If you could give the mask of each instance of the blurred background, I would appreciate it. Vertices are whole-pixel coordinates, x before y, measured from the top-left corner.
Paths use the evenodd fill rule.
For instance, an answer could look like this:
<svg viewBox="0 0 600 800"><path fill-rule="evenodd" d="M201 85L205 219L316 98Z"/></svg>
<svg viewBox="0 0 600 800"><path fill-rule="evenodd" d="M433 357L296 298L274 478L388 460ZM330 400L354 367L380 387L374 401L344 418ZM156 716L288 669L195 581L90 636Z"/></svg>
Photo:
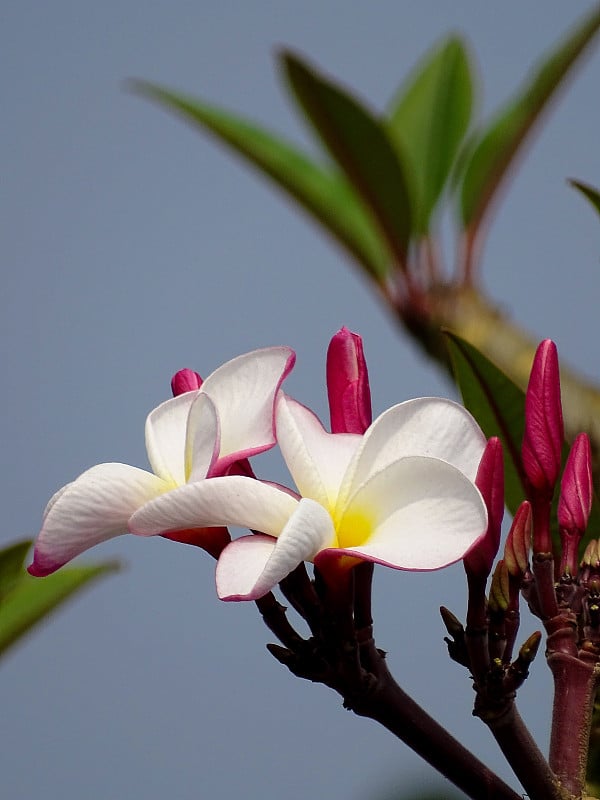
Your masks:
<svg viewBox="0 0 600 800"><path fill-rule="evenodd" d="M588 2L508 0L500 5L467 0L397 0L350 3L339 0L195 0L107 0L103 3L19 0L0 7L2 125L0 129L0 334L2 482L0 543L37 534L45 502L55 490L93 464L112 460L147 467L143 434L146 413L168 396L172 372L187 365L206 375L223 361L259 346L290 344L299 358L286 389L325 417L324 362L328 339L343 323L364 336L376 412L411 396L454 394L450 385L398 330L339 251L273 191L207 138L122 88L125 79L136 76L184 90L254 118L312 150L312 142L282 91L272 56L280 44L296 48L382 110L403 77L436 38L452 30L468 37L482 77L480 108L486 115L515 90L530 64L592 5ZM83 558L120 557L125 569L91 588L13 651L0 665L1 726L0 769L3 793L14 800L37 797L98 800L143 796L146 800L255 797L305 800L308 791L331 800L389 800L415 787L444 786L410 751L374 723L348 715L332 691L293 679L264 649L272 639L252 605L224 604L215 599L213 563L203 552L164 540L116 539ZM600 56L588 57L536 137L494 220L484 259L484 282L490 294L539 338L553 337L563 357L591 376L599 377L598 332L600 229L591 207L564 182L570 176L600 185ZM462 617L466 597L461 566L420 575L377 569L375 597L376 636L402 686L511 784L515 783L483 724L471 716L472 696L468 675L447 658L438 608L443 603ZM545 748L551 700L549 674L541 657L519 698L522 713ZM272 478L287 479L275 455L262 461ZM521 641L536 628L525 616Z"/></svg>

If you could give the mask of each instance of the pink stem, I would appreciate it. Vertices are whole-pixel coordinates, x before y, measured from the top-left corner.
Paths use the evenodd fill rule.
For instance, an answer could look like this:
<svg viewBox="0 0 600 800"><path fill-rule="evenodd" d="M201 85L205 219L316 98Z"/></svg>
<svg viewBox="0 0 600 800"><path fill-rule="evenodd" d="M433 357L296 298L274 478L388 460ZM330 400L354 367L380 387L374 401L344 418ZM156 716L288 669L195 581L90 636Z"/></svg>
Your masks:
<svg viewBox="0 0 600 800"><path fill-rule="evenodd" d="M580 797L584 791L588 751L594 699L600 675L600 665L583 659L582 654L577 658L562 652L551 652L547 657L554 679L554 701L549 761L551 768L563 787L575 797Z"/></svg>

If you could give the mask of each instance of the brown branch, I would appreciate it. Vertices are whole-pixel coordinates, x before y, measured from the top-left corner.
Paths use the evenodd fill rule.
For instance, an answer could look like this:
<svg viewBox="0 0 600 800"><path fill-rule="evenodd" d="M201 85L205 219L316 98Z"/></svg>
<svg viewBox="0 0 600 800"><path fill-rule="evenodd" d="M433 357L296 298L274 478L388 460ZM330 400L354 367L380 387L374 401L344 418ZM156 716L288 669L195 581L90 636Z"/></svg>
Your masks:
<svg viewBox="0 0 600 800"><path fill-rule="evenodd" d="M515 792L454 738L399 687L389 672L381 656L378 664L376 689L365 695L345 702L357 715L370 718L380 723L400 739L468 796L474 800L521 800L521 796Z"/></svg>
<svg viewBox="0 0 600 800"><path fill-rule="evenodd" d="M559 800L567 796L561 790L560 784L524 723L517 710L514 702L510 702L501 714L485 720L499 746L528 795L533 800Z"/></svg>
<svg viewBox="0 0 600 800"><path fill-rule="evenodd" d="M307 587L305 575L298 573L285 583L287 598L303 617L310 616L313 635L308 641L296 640L282 621L280 609L265 615L265 619L285 646L267 645L271 654L297 676L329 686L343 698L344 706L357 714L378 721L473 800L520 800L520 796L455 739L400 688L387 669L384 652L376 647L372 637L371 603L370 598L372 571L371 565L361 565L346 574L344 580L329 581L319 570L315 570L315 581ZM267 612L273 609L272 601L268 600ZM259 601L259 608L267 604Z"/></svg>

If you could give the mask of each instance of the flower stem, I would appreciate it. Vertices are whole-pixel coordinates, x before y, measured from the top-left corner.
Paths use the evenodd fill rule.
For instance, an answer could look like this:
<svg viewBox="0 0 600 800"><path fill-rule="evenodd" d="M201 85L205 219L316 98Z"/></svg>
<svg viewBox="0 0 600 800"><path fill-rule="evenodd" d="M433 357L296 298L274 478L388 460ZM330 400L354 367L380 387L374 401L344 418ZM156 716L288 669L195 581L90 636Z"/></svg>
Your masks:
<svg viewBox="0 0 600 800"><path fill-rule="evenodd" d="M554 679L555 692L550 747L550 766L566 790L577 798L584 792L588 750L594 699L600 676L600 665L591 659L587 661L562 652L551 652L547 657Z"/></svg>
<svg viewBox="0 0 600 800"><path fill-rule="evenodd" d="M485 593L487 576L480 575L467 571L468 593L468 604L466 622L465 640L469 657L470 668L474 679L476 683L482 682L489 668L488 635L488 624Z"/></svg>
<svg viewBox="0 0 600 800"><path fill-rule="evenodd" d="M297 649L302 646L303 640L288 621L286 614L286 608L279 603L270 591L268 594L256 601L256 605L266 625L287 648Z"/></svg>
<svg viewBox="0 0 600 800"><path fill-rule="evenodd" d="M352 710L359 716L370 718L383 725L473 800L520 800L520 796L456 740L399 687L387 668L384 652L377 648L373 639L370 596L373 571L371 564L360 564L355 569L329 570L325 576L320 569L315 568L315 579L308 592L304 575L299 573L286 583L286 597L303 618L311 617L313 637L303 641L288 623L283 609L271 595L256 602L266 623L285 646L268 644L269 652L296 676L327 685L343 697L345 708ZM315 594L318 598L317 606L313 602ZM312 597L306 605L307 595Z"/></svg>
<svg viewBox="0 0 600 800"><path fill-rule="evenodd" d="M506 758L531 800L549 800L562 797L559 784L550 767L525 725L512 701L501 714L485 721Z"/></svg>
<svg viewBox="0 0 600 800"><path fill-rule="evenodd" d="M373 691L346 700L346 705L358 715L376 720L405 743L457 787L473 800L520 800L520 795L515 792L454 738L399 687L389 672L381 654L373 660L377 662L377 683Z"/></svg>
<svg viewBox="0 0 600 800"><path fill-rule="evenodd" d="M543 620L547 620L555 618L558 614L558 607L554 581L554 561L552 553L546 552L539 552L534 554L532 562L533 572L535 576L537 593L539 617Z"/></svg>

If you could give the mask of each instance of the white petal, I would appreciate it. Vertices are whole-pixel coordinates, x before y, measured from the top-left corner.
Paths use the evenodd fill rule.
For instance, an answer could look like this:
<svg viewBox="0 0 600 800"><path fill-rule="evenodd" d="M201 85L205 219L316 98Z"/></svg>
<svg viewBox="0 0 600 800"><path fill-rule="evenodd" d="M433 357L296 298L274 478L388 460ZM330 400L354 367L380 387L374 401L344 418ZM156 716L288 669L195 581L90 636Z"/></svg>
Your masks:
<svg viewBox="0 0 600 800"><path fill-rule="evenodd" d="M277 403L276 415L278 443L289 470L302 496L311 498L325 506L334 507L342 480L352 457L360 445L362 438L359 434L331 434L326 432L316 415L310 409L281 393Z"/></svg>
<svg viewBox="0 0 600 800"><path fill-rule="evenodd" d="M233 542L225 548L218 561L216 575L217 591L220 598L226 600L254 600L262 597L302 562L312 560L320 550L332 544L335 534L331 517L321 505L303 497L278 539L258 536L244 537Z"/></svg>
<svg viewBox="0 0 600 800"><path fill-rule="evenodd" d="M459 404L443 398L419 398L404 402L392 407L379 416L365 433L361 447L349 468L340 493L340 503L345 503L347 498L361 483L386 466L406 456L428 456L444 460L460 469L469 479L474 480L487 440L475 420L465 408Z"/></svg>
<svg viewBox="0 0 600 800"><path fill-rule="evenodd" d="M206 393L200 391L192 404L187 421L187 430L185 450L185 470L187 481L192 482L205 479L218 455L220 434L219 422L214 404Z"/></svg>
<svg viewBox="0 0 600 800"><path fill-rule="evenodd" d="M282 381L291 369L295 358L293 351L286 347L273 347L254 351L236 358L221 366L204 381L201 391L209 395L216 406L221 428L220 459L229 464L233 461L265 450L275 444L274 421L274 405L276 396Z"/></svg>
<svg viewBox="0 0 600 800"><path fill-rule="evenodd" d="M198 393L194 392L187 392L164 402L152 411L148 416L146 422L146 446L150 464L155 474L174 485L182 485L186 482L185 467L185 453L187 422L190 409Z"/></svg>
<svg viewBox="0 0 600 800"><path fill-rule="evenodd" d="M68 488L72 482L67 484L55 492L50 499L47 504L44 510L43 514L42 519L45 520L53 506L59 498Z"/></svg>
<svg viewBox="0 0 600 800"><path fill-rule="evenodd" d="M363 554L368 558L400 569L417 570L434 570L461 559L470 547L484 534L487 526L487 512L479 491L460 470L441 460L417 456L404 458L382 470L361 486L353 497L340 521L339 530L343 530L344 520L362 519L367 518L371 524L371 534L366 540L347 547L340 540L340 547L348 552Z"/></svg>
<svg viewBox="0 0 600 800"><path fill-rule="evenodd" d="M257 534L239 538L227 545L219 557L216 569L216 583L217 593L220 599L228 600L258 599L259 596L251 597L254 588L269 559L273 552L277 539L266 535Z"/></svg>
<svg viewBox="0 0 600 800"><path fill-rule="evenodd" d="M54 495L47 508L41 532L35 544L33 565L29 569L36 577L49 574L92 546L127 532L127 521L135 510L167 488L167 484L153 474L131 466L117 463L108 463L93 467Z"/></svg>
<svg viewBox="0 0 600 800"><path fill-rule="evenodd" d="M279 488L245 476L228 476L211 478L177 488L146 504L133 515L129 522L129 531L141 535L153 535L180 529L229 525L245 527L277 537L298 505L298 500Z"/></svg>

